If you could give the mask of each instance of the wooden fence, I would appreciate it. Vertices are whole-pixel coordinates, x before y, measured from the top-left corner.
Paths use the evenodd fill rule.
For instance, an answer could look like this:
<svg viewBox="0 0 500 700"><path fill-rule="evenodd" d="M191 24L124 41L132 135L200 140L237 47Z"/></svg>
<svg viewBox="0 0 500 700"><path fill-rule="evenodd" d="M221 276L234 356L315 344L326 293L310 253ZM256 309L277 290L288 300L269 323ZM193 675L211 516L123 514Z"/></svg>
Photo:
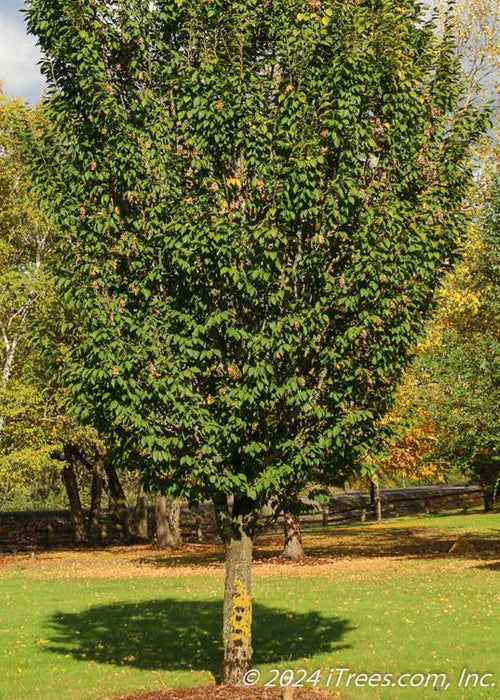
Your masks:
<svg viewBox="0 0 500 700"><path fill-rule="evenodd" d="M69 547L73 546L73 533L69 511L0 512L0 552L8 552ZM483 504L483 489L478 486L439 486L381 491L382 511L384 519L407 515L442 512L455 509L466 511ZM300 517L302 528L321 527L375 519L368 494L359 492L333 495L327 504L306 503L306 511ZM194 510L184 507L181 513L181 528L185 542L212 542L217 540L218 533L212 505L206 504ZM109 543L120 542L120 531L116 522L108 518L105 523ZM148 510L149 532L152 541L155 533L154 508ZM276 531L282 527L279 520L269 529Z"/></svg>

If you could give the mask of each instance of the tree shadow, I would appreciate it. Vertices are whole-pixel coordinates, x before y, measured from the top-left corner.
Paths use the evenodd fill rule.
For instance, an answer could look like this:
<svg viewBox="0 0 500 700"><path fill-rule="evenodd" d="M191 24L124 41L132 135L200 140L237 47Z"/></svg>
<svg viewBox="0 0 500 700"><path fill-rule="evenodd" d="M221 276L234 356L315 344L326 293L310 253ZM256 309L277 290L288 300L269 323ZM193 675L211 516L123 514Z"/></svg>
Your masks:
<svg viewBox="0 0 500 700"><path fill-rule="evenodd" d="M205 567L210 566L221 566L224 562L224 554L222 544L215 551L213 545L207 545L205 551L200 550L195 553L191 553L189 547L173 550L167 553L163 550L158 554L140 557L135 560L136 563L149 566L156 568L169 568L199 566Z"/></svg>
<svg viewBox="0 0 500 700"><path fill-rule="evenodd" d="M495 528L485 528L478 531L456 530L422 526L407 525L384 521L380 524L304 529L303 533L306 556L313 559L336 560L346 557L363 559L388 557L428 559L447 558L452 547L460 536L467 544L451 555L469 559L494 560L500 557L500 530ZM161 550L136 559L136 563L152 568L165 569L187 566L221 568L224 560L223 546L219 544L207 544L194 550L188 545L180 550L168 552ZM254 553L254 561L263 562L281 557L283 546L282 538L274 533L264 533L258 540Z"/></svg>
<svg viewBox="0 0 500 700"><path fill-rule="evenodd" d="M45 650L54 653L73 656L75 659L137 668L143 670L173 671L178 670L209 670L218 681L222 659L221 634L221 603L217 601L187 601L173 598L93 607L80 613L56 613L49 619L47 635L52 642ZM296 613L269 607L256 603L254 607L254 664L259 664L298 659L349 647L340 641L353 628L346 619L324 617L318 612Z"/></svg>
<svg viewBox="0 0 500 700"><path fill-rule="evenodd" d="M479 532L446 531L427 527L396 527L392 524L385 529L382 525L379 530L374 527L352 527L326 531L304 532L306 555L321 558L363 558L392 557L430 559L441 558L447 556L451 548L461 534L468 544L467 548L461 548L457 555L471 559L497 559L500 553L500 530L490 529Z"/></svg>
<svg viewBox="0 0 500 700"><path fill-rule="evenodd" d="M493 561L495 562L490 562L486 564L482 564L476 567L476 568L486 570L496 571L500 572L500 561Z"/></svg>

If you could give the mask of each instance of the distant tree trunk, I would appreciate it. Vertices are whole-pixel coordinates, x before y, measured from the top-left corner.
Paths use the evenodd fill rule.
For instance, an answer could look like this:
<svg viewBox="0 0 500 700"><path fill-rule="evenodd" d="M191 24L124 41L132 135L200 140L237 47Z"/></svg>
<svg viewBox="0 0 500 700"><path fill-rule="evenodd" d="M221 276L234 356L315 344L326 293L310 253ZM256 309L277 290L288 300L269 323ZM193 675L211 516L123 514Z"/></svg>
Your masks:
<svg viewBox="0 0 500 700"><path fill-rule="evenodd" d="M102 455L98 454L94 460L92 472L91 500L90 517L90 522L89 526L90 534L90 540L93 545L98 546L102 545L103 541L103 533L101 513L103 487L104 465L104 459Z"/></svg>
<svg viewBox="0 0 500 700"><path fill-rule="evenodd" d="M180 525L181 500L176 498L169 498L162 496L157 496L156 501L157 544L160 547L170 547L177 548L182 545L182 537Z"/></svg>
<svg viewBox="0 0 500 700"><path fill-rule="evenodd" d="M370 482L370 496L372 508L377 521L382 521L382 512L380 490L380 483L378 478L373 478Z"/></svg>
<svg viewBox="0 0 500 700"><path fill-rule="evenodd" d="M488 485L483 485L484 513L489 512L493 509L494 497L494 489Z"/></svg>
<svg viewBox="0 0 500 700"><path fill-rule="evenodd" d="M288 512L284 512L284 549L282 555L283 557L291 559L299 559L305 556L302 544L302 535L299 517Z"/></svg>
<svg viewBox="0 0 500 700"><path fill-rule="evenodd" d="M222 672L223 680L225 684L237 686L243 685L244 674L252 667L252 634L251 630L252 618L251 579L252 551L252 539L242 530L226 542L226 568L223 613L223 634L224 660Z"/></svg>
<svg viewBox="0 0 500 700"><path fill-rule="evenodd" d="M108 485L110 495L113 500L114 507L117 517L122 528L124 540L128 542L131 538L131 534L129 512L126 496L115 468L109 459L105 459L104 464Z"/></svg>
<svg viewBox="0 0 500 700"><path fill-rule="evenodd" d="M133 520L133 531L134 535L141 539L146 540L148 536L147 501L145 493L141 485L139 486Z"/></svg>
<svg viewBox="0 0 500 700"><path fill-rule="evenodd" d="M69 503L73 527L74 531L75 543L79 545L85 543L85 518L80 497L78 484L74 468L73 458L69 451L66 447L64 450L65 462L62 472L63 479Z"/></svg>

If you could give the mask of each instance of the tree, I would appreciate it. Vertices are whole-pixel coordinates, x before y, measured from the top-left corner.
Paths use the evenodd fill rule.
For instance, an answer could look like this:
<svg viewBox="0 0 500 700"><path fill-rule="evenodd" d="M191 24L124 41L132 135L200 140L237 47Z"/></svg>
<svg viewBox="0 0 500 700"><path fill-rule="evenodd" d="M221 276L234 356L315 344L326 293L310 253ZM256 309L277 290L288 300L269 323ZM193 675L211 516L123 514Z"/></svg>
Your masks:
<svg viewBox="0 0 500 700"><path fill-rule="evenodd" d="M30 0L27 13L29 30L39 38L50 97L47 107L52 127L33 169L41 195L59 228L57 274L64 299L75 315L80 342L71 349L65 376L74 414L107 435L118 459L140 463L146 488L196 501L212 498L227 547L223 625L225 682L240 683L251 662L251 558L261 510L269 502L275 510L309 481L344 482L374 442L379 419L392 404L393 389L432 305L433 290L453 260L456 236L465 221L461 206L470 180L469 149L486 119L460 103L461 84L450 31L438 42L418 3L369 0L365 3L300 1L226 3L146 1Z"/></svg>
<svg viewBox="0 0 500 700"><path fill-rule="evenodd" d="M496 0L457 0L452 6L445 0L431 0L430 5L437 11L442 23L446 23L446 18L452 13L455 29L457 51L462 60L467 84L467 95L468 99L480 98L489 100L498 98L500 60L500 8Z"/></svg>
<svg viewBox="0 0 500 700"><path fill-rule="evenodd" d="M51 427L41 419L47 410L46 397L25 379L32 371L34 362L32 337L30 323L51 295L50 283L43 266L44 259L50 248L50 229L45 219L41 216L31 189L24 149L20 139L23 129L30 132L30 141L36 137L43 124L43 110L25 108L20 100L10 100L0 91L0 486L2 507L8 506L16 495L33 493L35 482L41 493L50 494L59 465L52 457L56 441Z"/></svg>
<svg viewBox="0 0 500 700"><path fill-rule="evenodd" d="M474 262L482 245L480 228L476 224L482 220L482 212L497 165L498 121L495 109L490 133L477 143L474 156L478 163L474 186L468 197L468 207L471 213L471 222L461 242L463 262L452 272L439 292L437 299L438 309L417 349L416 361L405 374L398 388L395 407L387 418L393 427L390 443L370 460L367 472L392 485L408 481L444 481L452 472L455 477L458 469L464 471L464 462L460 467L455 459L449 460L441 450L450 438L445 424L437 422L436 417L440 412L429 411L429 404L436 405L436 384L424 358L434 357L437 361L434 368L439 364L436 353L443 359L441 343L444 335L449 337L450 328L455 328L458 337L478 314L480 301L470 282L478 270ZM500 7L495 0L459 0L450 8L453 14L458 53L462 63L467 87L465 99L498 104L500 56ZM450 11L449 3L436 0L430 4L437 9L441 26L445 23ZM467 456L465 456L465 474L472 476ZM437 368L438 377L442 376L442 368ZM453 380L451 372L446 381ZM488 487L485 493L488 501Z"/></svg>
<svg viewBox="0 0 500 700"><path fill-rule="evenodd" d="M182 535L180 527L181 501L177 498L168 498L164 496L157 496L156 503L157 546L161 547L167 547L178 548L182 543Z"/></svg>
<svg viewBox="0 0 500 700"><path fill-rule="evenodd" d="M379 493L381 481L388 486L405 486L408 481L415 483L445 481L445 469L441 460L433 458L434 447L441 435L441 428L430 415L425 401L422 401L422 379L417 371L418 361L412 364L402 377L395 395L395 406L381 421L381 434L388 437L380 443L379 449L368 455L364 462L362 472L369 482L374 510L380 511L380 500ZM431 324L428 334L417 347L416 352L421 353L428 343L431 335Z"/></svg>
<svg viewBox="0 0 500 700"><path fill-rule="evenodd" d="M17 100L10 100L0 91L0 318L1 343L0 348L0 390L5 396L24 337L29 315L46 292L47 281L42 271L42 260L48 246L49 231L43 218L39 215L33 199L30 195L29 181L27 177L27 167L17 133L22 122L28 130L36 131L42 119L41 113L36 110L25 111L21 102ZM0 432L5 428L5 414L3 409L0 413Z"/></svg>
<svg viewBox="0 0 500 700"><path fill-rule="evenodd" d="M283 520L283 524L284 546L282 554L283 558L296 559L301 558L305 556L302 544L302 531L299 516L306 509L304 499L313 494L313 492L304 491L301 493L294 491L288 490L287 498L281 501Z"/></svg>
<svg viewBox="0 0 500 700"><path fill-rule="evenodd" d="M449 280L434 328L434 341L426 346L417 366L423 391L421 400L432 418L440 427L440 434L433 450L433 456L458 467L483 484L485 489L485 506L488 510L500 484L500 426L498 412L500 397L499 384L500 370L500 183L497 175L477 227L471 230L471 237L464 260Z"/></svg>
<svg viewBox="0 0 500 700"><path fill-rule="evenodd" d="M378 474L373 474L370 483L370 499L372 508L377 521L382 521L382 506L380 490L380 480Z"/></svg>
<svg viewBox="0 0 500 700"><path fill-rule="evenodd" d="M282 554L283 558L298 559L304 557L304 552L302 542L302 533L299 516L286 509L283 516L284 540L284 550Z"/></svg>
<svg viewBox="0 0 500 700"><path fill-rule="evenodd" d="M65 408L65 392L58 379L64 368L65 344L77 340L65 337L66 310L55 290L48 262L52 254L52 227L40 207L29 176L30 151L35 148L46 126L43 106L31 108L19 100L11 100L0 92L0 421L0 507L44 505L48 500L57 507L58 482L63 481L71 508L77 542L90 541L98 545L102 540L101 523L102 493L109 486L102 469L106 447L92 428L86 428L68 419ZM106 471L111 472L115 498L120 499L119 513L128 524L128 505L123 512L124 492L117 474L110 465ZM85 506L90 508L88 528L83 513ZM88 487L89 495L79 493ZM124 527L126 538L132 534Z"/></svg>

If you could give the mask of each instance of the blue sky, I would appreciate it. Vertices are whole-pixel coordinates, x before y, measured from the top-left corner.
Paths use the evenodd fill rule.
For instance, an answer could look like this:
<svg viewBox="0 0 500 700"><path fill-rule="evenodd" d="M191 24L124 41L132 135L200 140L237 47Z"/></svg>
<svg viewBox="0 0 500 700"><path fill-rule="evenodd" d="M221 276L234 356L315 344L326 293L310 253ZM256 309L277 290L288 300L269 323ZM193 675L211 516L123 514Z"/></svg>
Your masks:
<svg viewBox="0 0 500 700"><path fill-rule="evenodd" d="M39 57L34 38L27 35L22 14L20 10L24 4L23 0L0 0L0 80L3 84L3 89L9 96L18 97L23 97L33 104L37 102L43 89L43 79L40 74L37 65Z"/></svg>

